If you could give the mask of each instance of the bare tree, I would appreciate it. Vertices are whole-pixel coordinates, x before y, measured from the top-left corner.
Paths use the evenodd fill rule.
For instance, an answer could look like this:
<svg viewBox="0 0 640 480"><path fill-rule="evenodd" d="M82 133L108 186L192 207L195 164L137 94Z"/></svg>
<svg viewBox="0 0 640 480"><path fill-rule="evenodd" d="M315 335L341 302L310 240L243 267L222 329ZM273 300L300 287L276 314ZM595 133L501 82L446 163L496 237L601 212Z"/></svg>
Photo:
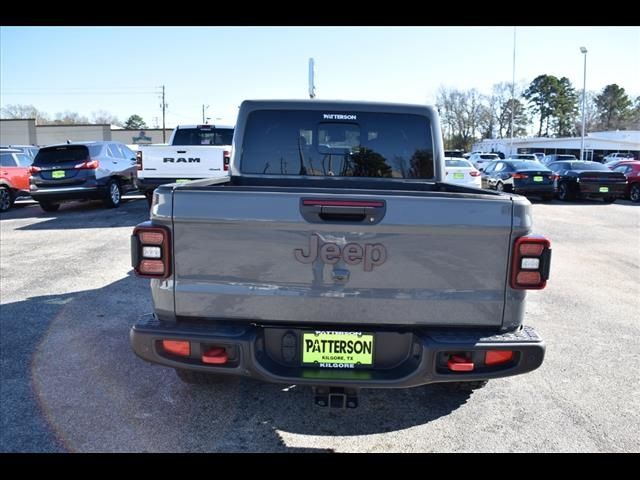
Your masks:
<svg viewBox="0 0 640 480"><path fill-rule="evenodd" d="M104 110L100 110L92 112L92 123L99 124L109 124L113 125L122 126L123 124L117 117Z"/></svg>
<svg viewBox="0 0 640 480"><path fill-rule="evenodd" d="M88 117L83 116L76 112L64 111L66 112L57 112L55 120L51 123L56 124L85 124L89 123Z"/></svg>
<svg viewBox="0 0 640 480"><path fill-rule="evenodd" d="M37 124L45 124L49 122L48 114L39 110L32 105L10 104L1 109L0 110L0 117L4 119L35 119Z"/></svg>
<svg viewBox="0 0 640 480"><path fill-rule="evenodd" d="M598 109L595 100L599 92L591 91L586 91L586 102L585 125L585 132L591 132L599 130L601 126L598 116ZM579 115L574 124L574 135L580 135L582 118L581 119L582 109L582 91L580 91L578 99L580 111L579 110Z"/></svg>
<svg viewBox="0 0 640 480"><path fill-rule="evenodd" d="M469 149L474 140L481 136L483 127L487 130L487 124L492 120L487 120L488 114L484 96L475 89L463 91L441 87L437 94L436 104L441 116L446 144L450 148L458 148Z"/></svg>

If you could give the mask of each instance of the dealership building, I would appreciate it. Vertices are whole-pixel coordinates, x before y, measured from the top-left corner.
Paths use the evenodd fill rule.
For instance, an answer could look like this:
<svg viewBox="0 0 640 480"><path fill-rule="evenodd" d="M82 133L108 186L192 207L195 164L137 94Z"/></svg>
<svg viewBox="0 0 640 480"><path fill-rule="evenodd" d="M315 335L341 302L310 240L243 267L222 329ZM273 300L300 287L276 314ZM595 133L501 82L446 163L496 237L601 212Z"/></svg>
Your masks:
<svg viewBox="0 0 640 480"><path fill-rule="evenodd" d="M503 153L507 157L514 153L574 154L578 159L580 156L582 137L567 137L561 138L534 137L530 138L516 138L486 139L474 144L472 151ZM631 153L636 159L640 159L640 130L625 130L623 131L614 131L592 132L585 135L584 141L585 159L601 162L604 156L616 152Z"/></svg>
<svg viewBox="0 0 640 480"><path fill-rule="evenodd" d="M166 143L170 139L173 128L164 129L164 140L163 136L163 129L138 129L134 130L124 129L107 124L37 125L35 119L1 119L0 124L0 145L37 145L41 146L69 141L117 141L129 145Z"/></svg>

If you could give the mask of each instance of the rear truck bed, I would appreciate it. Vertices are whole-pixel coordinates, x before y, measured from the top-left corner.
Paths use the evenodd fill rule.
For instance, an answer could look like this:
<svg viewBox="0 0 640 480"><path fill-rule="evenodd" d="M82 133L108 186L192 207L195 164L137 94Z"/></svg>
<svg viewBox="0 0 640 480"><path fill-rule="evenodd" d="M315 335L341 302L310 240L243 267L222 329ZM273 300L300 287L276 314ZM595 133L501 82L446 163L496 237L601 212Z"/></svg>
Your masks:
<svg viewBox="0 0 640 480"><path fill-rule="evenodd" d="M525 288L544 288L551 255L548 240L529 235L531 228L530 203L523 197L433 182L399 184L382 180L276 179L245 176L158 187L149 222L137 226L132 237L132 263L137 273L150 277L155 314L145 317L131 329L131 341L136 354L149 361L182 370L248 376L268 381L340 388L407 387L436 382L483 380L529 372L542 364L545 344L532 328L523 327Z"/></svg>

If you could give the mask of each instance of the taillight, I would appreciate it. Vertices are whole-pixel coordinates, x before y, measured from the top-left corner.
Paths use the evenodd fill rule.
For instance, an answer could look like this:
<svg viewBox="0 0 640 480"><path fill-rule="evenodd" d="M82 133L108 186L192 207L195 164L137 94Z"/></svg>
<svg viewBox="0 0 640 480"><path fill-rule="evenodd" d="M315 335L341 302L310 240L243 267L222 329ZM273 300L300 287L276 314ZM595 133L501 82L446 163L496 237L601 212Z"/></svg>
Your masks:
<svg viewBox="0 0 640 480"><path fill-rule="evenodd" d="M136 166L137 170L142 170L143 168L143 166L142 151L138 150L136 153Z"/></svg>
<svg viewBox="0 0 640 480"><path fill-rule="evenodd" d="M146 222L136 227L131 238L131 244L132 266L136 274L141 277L154 278L166 278L171 274L170 243L170 234L167 228L155 226L148 226L150 222Z"/></svg>
<svg viewBox="0 0 640 480"><path fill-rule="evenodd" d="M93 160L87 159L86 161L81 163L74 166L75 169L95 169L99 168L99 161L97 160Z"/></svg>
<svg viewBox="0 0 640 480"><path fill-rule="evenodd" d="M470 176L475 177L480 176L480 172L476 170L472 170L474 171L469 172Z"/></svg>
<svg viewBox="0 0 640 480"><path fill-rule="evenodd" d="M223 153L223 167L224 171L228 171L230 167L230 163L231 151L227 150L226 149Z"/></svg>
<svg viewBox="0 0 640 480"><path fill-rule="evenodd" d="M544 288L549 277L551 253L550 243L549 240L541 236L532 236L519 237L515 242L512 257L511 287L515 289L540 289Z"/></svg>
<svg viewBox="0 0 640 480"><path fill-rule="evenodd" d="M528 175L519 173L514 173L512 176L512 178L517 179L527 179L528 177Z"/></svg>
<svg viewBox="0 0 640 480"><path fill-rule="evenodd" d="M31 175L36 174L34 173L39 173L41 170L41 168L36 166L32 166L34 165L30 166L28 170Z"/></svg>

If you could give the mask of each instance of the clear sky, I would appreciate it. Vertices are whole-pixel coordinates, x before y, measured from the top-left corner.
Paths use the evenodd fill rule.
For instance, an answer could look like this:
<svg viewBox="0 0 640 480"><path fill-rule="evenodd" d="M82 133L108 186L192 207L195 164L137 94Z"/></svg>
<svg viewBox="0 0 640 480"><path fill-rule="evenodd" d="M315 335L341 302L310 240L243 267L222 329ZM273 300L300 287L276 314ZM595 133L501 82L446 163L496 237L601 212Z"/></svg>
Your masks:
<svg viewBox="0 0 640 480"><path fill-rule="evenodd" d="M438 87L475 88L486 94L496 82L512 82L513 27L114 27L0 27L0 102L2 106L9 104L31 104L50 115L68 110L90 117L93 111L105 110L123 120L133 113L141 115L150 126L161 119L159 86L166 85L167 127L182 123L201 123L203 105L209 105L207 116L220 123L234 123L237 108L244 98L308 98L308 58L316 59L316 98L391 101L434 104ZM601 91L606 84L617 83L634 98L640 94L640 27L516 27L516 83L527 83L542 73L568 77L579 91L583 87L583 58L579 46L587 47L587 90Z"/></svg>

